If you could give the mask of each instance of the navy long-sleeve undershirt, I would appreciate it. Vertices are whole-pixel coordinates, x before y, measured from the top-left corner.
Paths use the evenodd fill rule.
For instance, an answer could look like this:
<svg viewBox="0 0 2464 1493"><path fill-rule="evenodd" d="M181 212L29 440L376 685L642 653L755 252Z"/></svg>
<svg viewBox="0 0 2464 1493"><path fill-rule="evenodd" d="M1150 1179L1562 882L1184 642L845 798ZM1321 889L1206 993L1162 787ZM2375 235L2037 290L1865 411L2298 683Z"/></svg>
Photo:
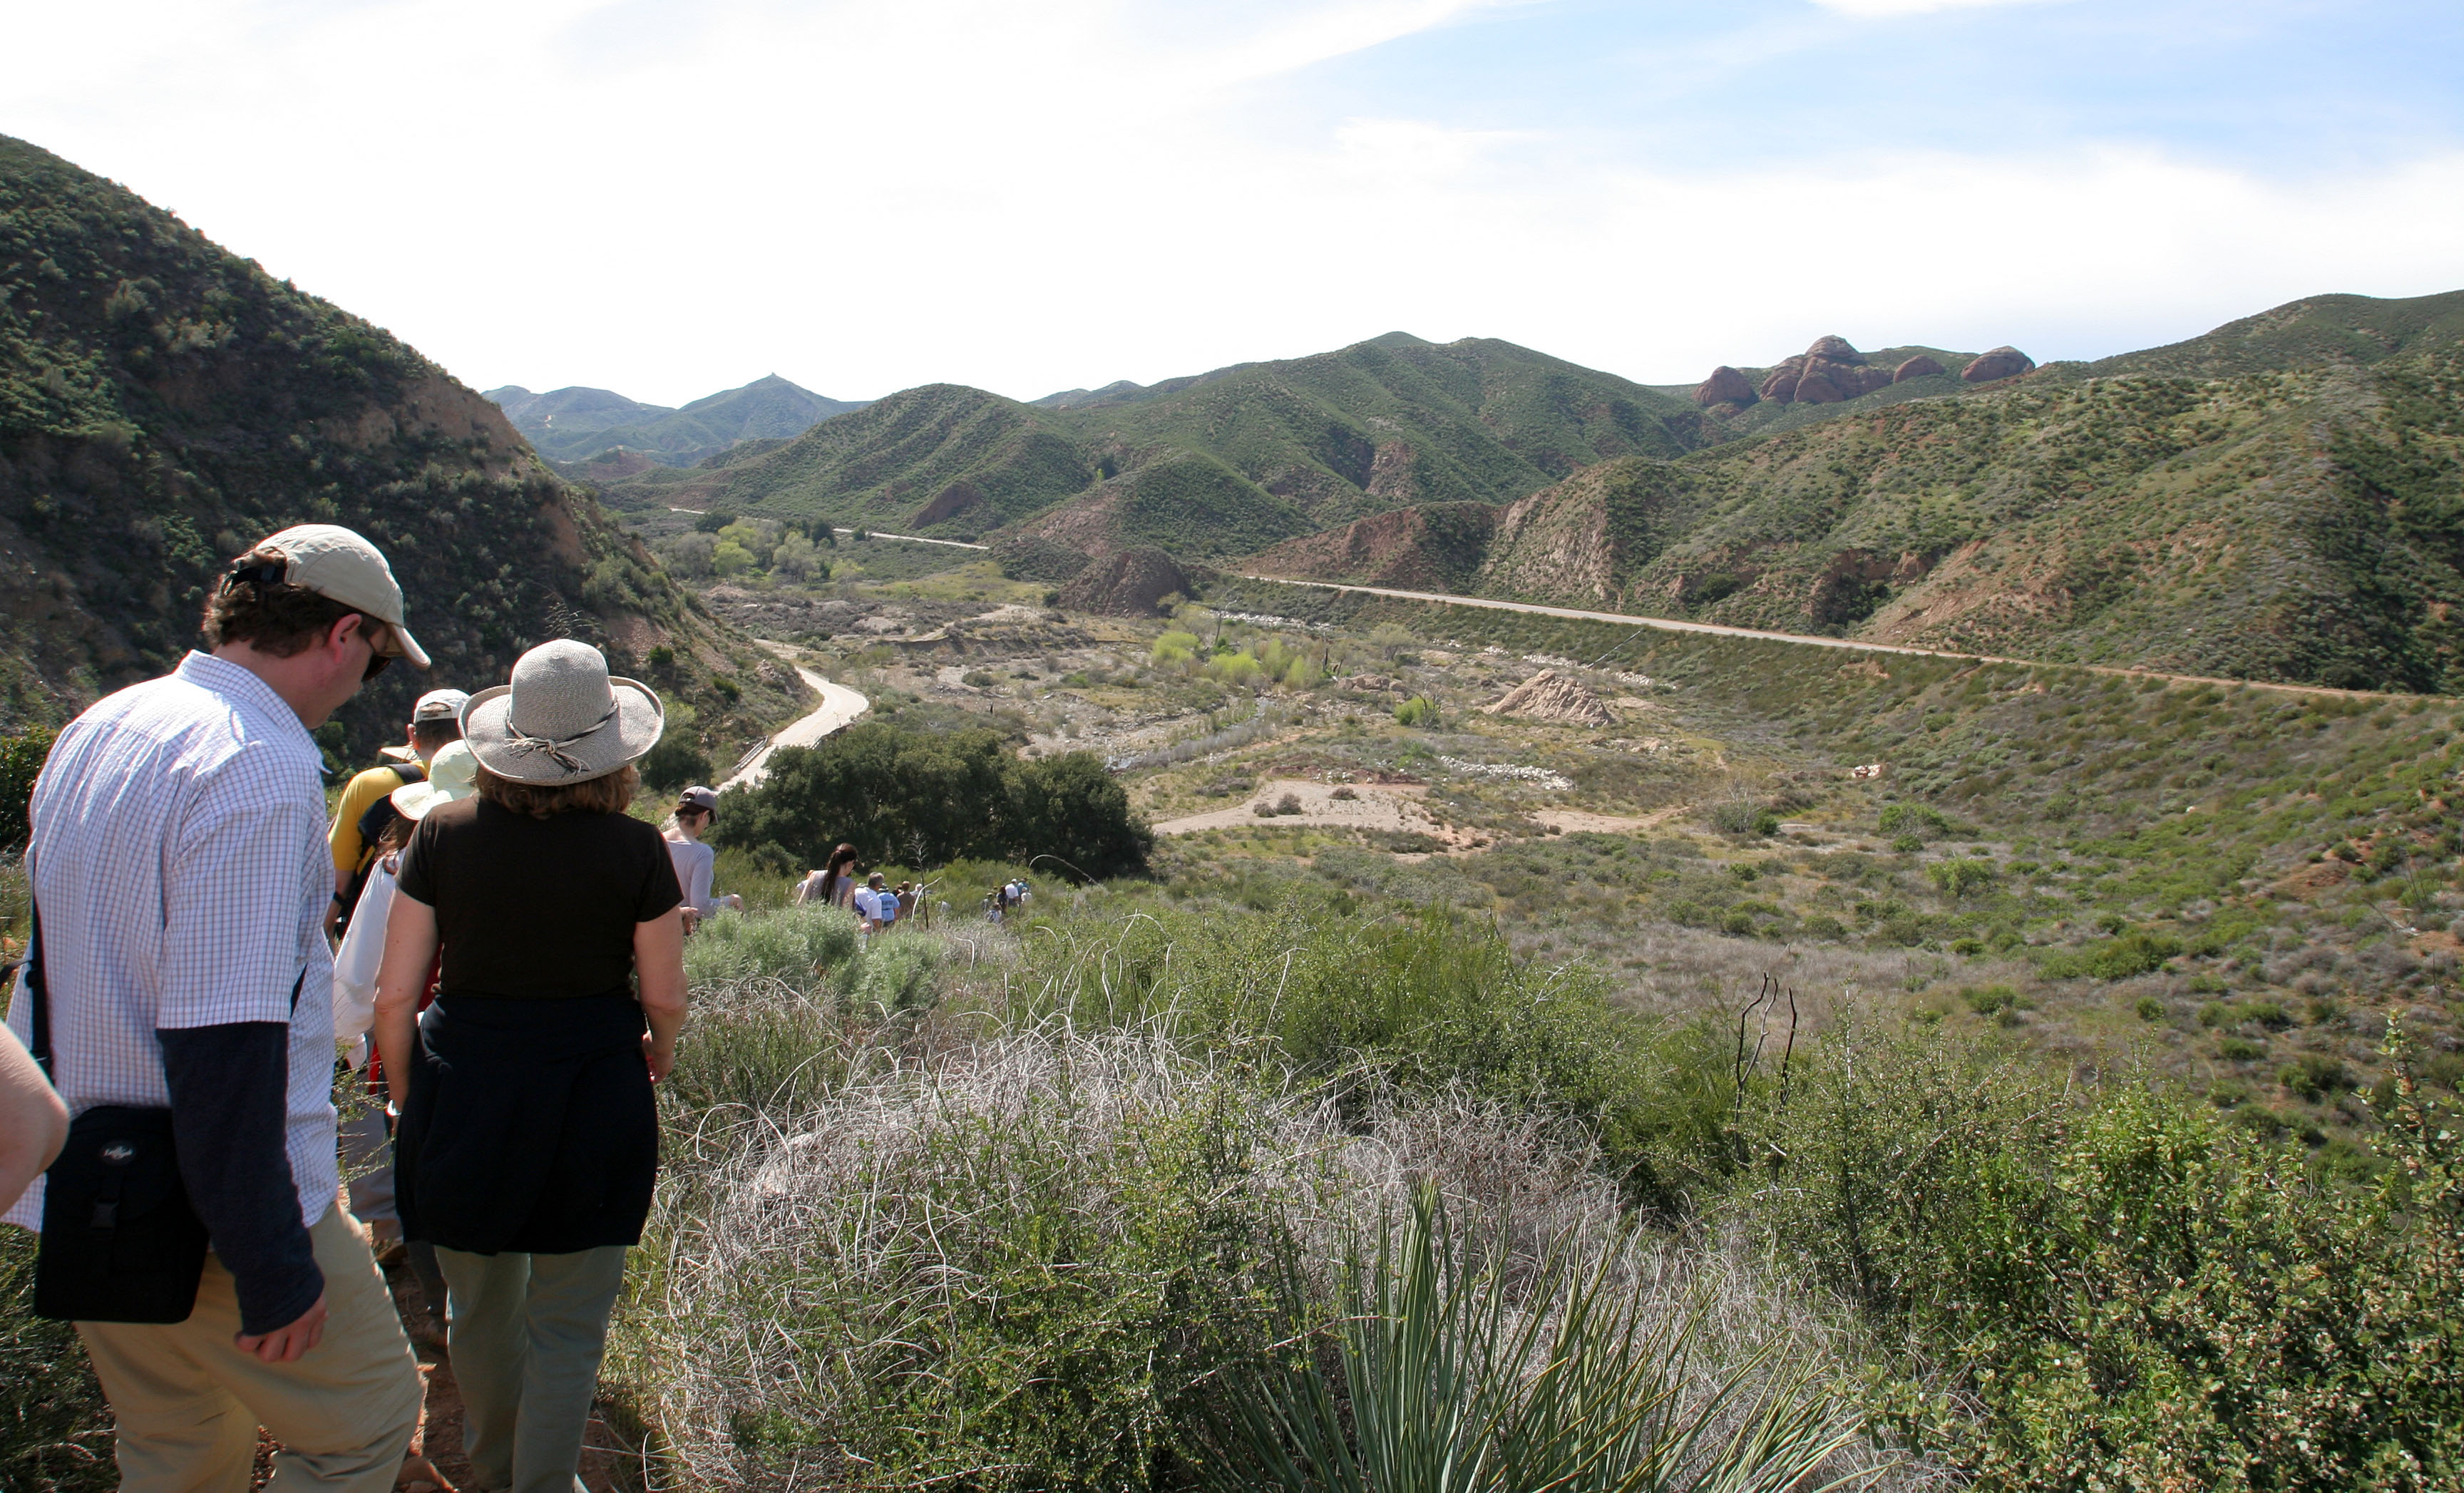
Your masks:
<svg viewBox="0 0 2464 1493"><path fill-rule="evenodd" d="M286 1022L253 1021L159 1031L180 1169L192 1206L209 1233L214 1253L233 1277L243 1333L261 1334L287 1326L312 1307L325 1286L302 1216L286 1147L290 1031Z"/></svg>

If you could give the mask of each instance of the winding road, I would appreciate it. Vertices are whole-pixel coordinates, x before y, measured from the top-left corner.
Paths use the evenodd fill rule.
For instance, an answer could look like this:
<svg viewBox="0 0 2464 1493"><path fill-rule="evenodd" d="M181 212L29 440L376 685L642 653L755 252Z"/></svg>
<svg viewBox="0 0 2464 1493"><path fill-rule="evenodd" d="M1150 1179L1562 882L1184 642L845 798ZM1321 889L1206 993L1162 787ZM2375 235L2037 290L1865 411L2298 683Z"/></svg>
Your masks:
<svg viewBox="0 0 2464 1493"><path fill-rule="evenodd" d="M779 731L731 776L718 785L721 791L737 786L752 787L763 780L770 756L779 748L810 746L855 720L870 708L868 697L799 665L793 665L800 678L823 696L820 708Z"/></svg>
<svg viewBox="0 0 2464 1493"><path fill-rule="evenodd" d="M2416 699L2444 697L2291 684L2274 681L2189 675L2117 666L2061 663L1994 655L1981 655L1823 636L1801 634L1455 595L1242 573L1242 579L1342 592L1352 592L1416 602L1519 612L1667 631L1748 638L1852 651L1935 658L1964 662L2008 664L2033 668L2069 669L2119 677L2269 690L2281 692L2353 698L2395 697Z"/></svg>

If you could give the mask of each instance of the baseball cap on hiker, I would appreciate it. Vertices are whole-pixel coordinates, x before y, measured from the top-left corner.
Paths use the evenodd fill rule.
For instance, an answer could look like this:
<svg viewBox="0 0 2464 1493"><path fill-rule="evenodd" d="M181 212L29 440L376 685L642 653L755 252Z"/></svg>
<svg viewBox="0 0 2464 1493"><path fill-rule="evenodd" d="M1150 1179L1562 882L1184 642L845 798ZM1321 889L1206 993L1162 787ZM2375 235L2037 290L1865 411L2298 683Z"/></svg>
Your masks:
<svg viewBox="0 0 2464 1493"><path fill-rule="evenodd" d="M425 781L404 784L389 796L393 807L407 818L416 822L436 806L469 798L475 792L476 759L467 742L455 741L441 749L429 764Z"/></svg>
<svg viewBox="0 0 2464 1493"><path fill-rule="evenodd" d="M471 697L466 692L449 688L432 691L421 695L414 706L410 721L415 724L442 720L458 720L462 708Z"/></svg>
<svg viewBox="0 0 2464 1493"><path fill-rule="evenodd" d="M680 808L691 808L714 813L719 799L715 790L707 786L692 786L683 791L678 801Z"/></svg>
<svg viewBox="0 0 2464 1493"><path fill-rule="evenodd" d="M377 648L380 653L398 652L419 669L428 669L431 660L405 626L403 595L384 556L367 540L349 529L328 524L306 524L285 529L258 542L253 551L280 554L286 562L279 582L312 590L385 625L393 641Z"/></svg>

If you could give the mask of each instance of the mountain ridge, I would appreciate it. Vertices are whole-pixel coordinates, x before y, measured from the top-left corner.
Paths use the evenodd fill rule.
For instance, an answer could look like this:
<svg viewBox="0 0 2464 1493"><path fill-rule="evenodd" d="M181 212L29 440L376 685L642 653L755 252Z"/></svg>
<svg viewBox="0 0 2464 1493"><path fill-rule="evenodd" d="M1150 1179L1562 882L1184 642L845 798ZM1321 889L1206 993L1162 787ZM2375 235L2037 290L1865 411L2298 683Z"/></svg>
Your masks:
<svg viewBox="0 0 2464 1493"><path fill-rule="evenodd" d="M433 673L389 670L339 714L328 749L364 753L398 736L413 695L438 683L478 688L499 679L521 649L553 636L575 635L606 648L622 670L644 673L674 702L672 717L720 751L757 736L803 697L803 687L685 593L583 493L557 478L492 405L383 330L273 277L121 187L22 141L0 137L0 608L9 643L0 652L0 718L11 726L60 721L104 692L168 670L192 643L206 592L229 558L270 532L305 520L348 524L384 548L405 590L410 624L438 663Z"/></svg>
<svg viewBox="0 0 2464 1493"><path fill-rule="evenodd" d="M613 450L638 451L666 466L690 467L748 440L790 438L825 420L864 407L869 401L840 401L818 395L774 373L735 388L722 390L675 407L644 404L606 389L576 385L538 394L516 384L484 391L542 456L559 463L578 463Z"/></svg>

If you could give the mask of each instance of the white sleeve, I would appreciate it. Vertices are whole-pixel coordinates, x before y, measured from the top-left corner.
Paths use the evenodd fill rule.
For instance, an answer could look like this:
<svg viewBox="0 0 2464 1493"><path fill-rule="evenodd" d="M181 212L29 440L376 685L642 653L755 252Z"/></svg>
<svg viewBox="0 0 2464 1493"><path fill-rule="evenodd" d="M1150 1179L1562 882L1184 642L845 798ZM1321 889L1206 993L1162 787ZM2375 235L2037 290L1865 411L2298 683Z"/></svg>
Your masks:
<svg viewBox="0 0 2464 1493"><path fill-rule="evenodd" d="M707 913L713 910L712 886L715 867L715 848L700 846L693 865L690 886L686 889L688 901L697 911Z"/></svg>
<svg viewBox="0 0 2464 1493"><path fill-rule="evenodd" d="M384 951L385 926L396 889L396 877L385 871L382 860L372 867L335 957L333 992L334 1029L337 1041L352 1043L351 1065L355 1069L365 1062L366 1035L372 1027L375 989Z"/></svg>

